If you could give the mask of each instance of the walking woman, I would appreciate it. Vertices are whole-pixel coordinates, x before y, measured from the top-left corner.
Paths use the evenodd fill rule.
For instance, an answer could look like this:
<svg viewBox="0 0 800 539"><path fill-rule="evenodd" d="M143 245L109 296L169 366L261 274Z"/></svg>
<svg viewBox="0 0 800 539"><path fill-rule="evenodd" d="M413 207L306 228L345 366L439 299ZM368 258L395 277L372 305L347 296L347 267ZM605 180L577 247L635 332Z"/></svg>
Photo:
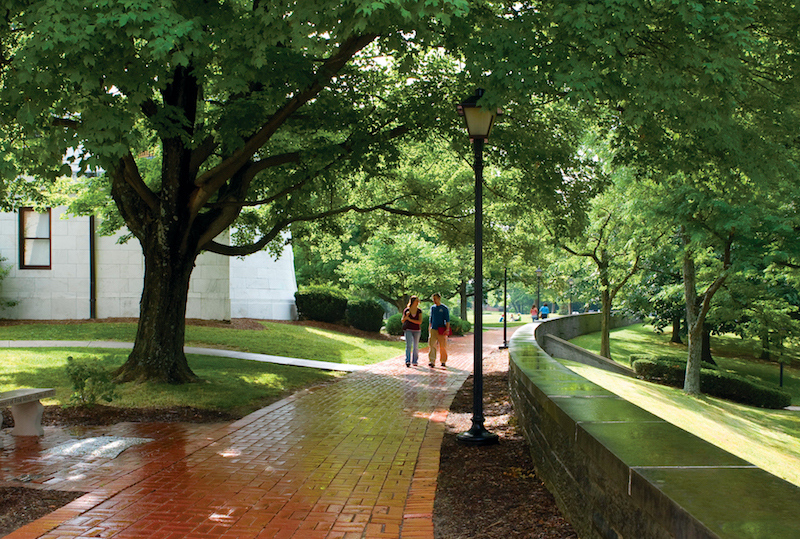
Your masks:
<svg viewBox="0 0 800 539"><path fill-rule="evenodd" d="M419 353L419 344L421 332L422 312L419 308L419 298L416 296L411 296L401 319L405 337L406 345L406 368L412 365L417 366Z"/></svg>

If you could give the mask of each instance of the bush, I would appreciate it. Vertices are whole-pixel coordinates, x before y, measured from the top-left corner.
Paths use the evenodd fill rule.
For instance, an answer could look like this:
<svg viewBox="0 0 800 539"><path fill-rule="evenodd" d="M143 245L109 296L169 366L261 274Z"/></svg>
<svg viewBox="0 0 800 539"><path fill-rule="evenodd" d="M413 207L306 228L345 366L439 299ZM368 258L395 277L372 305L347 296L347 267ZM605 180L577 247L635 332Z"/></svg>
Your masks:
<svg viewBox="0 0 800 539"><path fill-rule="evenodd" d="M91 407L96 404L99 398L109 403L117 396L116 387L110 373L98 365L74 360L70 355L67 359L66 371L74 390L69 400L77 406Z"/></svg>
<svg viewBox="0 0 800 539"><path fill-rule="evenodd" d="M452 316L450 322L452 333L456 335L463 335L471 330L472 325L469 321L458 318L459 317Z"/></svg>
<svg viewBox="0 0 800 539"><path fill-rule="evenodd" d="M373 332L379 332L383 324L383 318L384 310L379 302L372 300L358 300L347 303L347 318L348 322L352 327L366 331Z"/></svg>
<svg viewBox="0 0 800 539"><path fill-rule="evenodd" d="M387 318L385 322L385 327L388 334L398 336L403 334L402 326L401 322L402 314L400 313L396 313Z"/></svg>
<svg viewBox="0 0 800 539"><path fill-rule="evenodd" d="M304 319L335 323L344 320L346 316L347 302L346 296L339 290L333 287L315 286L311 286L295 293L295 300L299 316Z"/></svg>
<svg viewBox="0 0 800 539"><path fill-rule="evenodd" d="M391 316L386 320L385 325L388 334L393 335L403 335L402 325L400 321L402 317L402 314L398 313ZM420 341L422 343L426 343L429 338L429 315L424 313L423 312Z"/></svg>
<svg viewBox="0 0 800 539"><path fill-rule="evenodd" d="M701 391L708 395L748 405L773 409L783 408L791 404L791 395L787 392L758 383L738 375L713 368L707 363L703 363L701 367L700 386ZM636 374L646 380L674 387L684 387L686 362L678 358L664 357L659 357L636 359L632 358L632 364Z"/></svg>

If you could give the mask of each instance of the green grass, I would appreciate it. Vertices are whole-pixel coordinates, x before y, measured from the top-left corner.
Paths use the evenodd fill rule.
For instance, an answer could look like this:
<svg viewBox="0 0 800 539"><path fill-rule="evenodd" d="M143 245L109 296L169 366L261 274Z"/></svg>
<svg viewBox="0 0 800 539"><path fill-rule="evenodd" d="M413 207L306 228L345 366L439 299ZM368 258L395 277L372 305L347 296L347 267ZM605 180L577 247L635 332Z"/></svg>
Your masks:
<svg viewBox="0 0 800 539"><path fill-rule="evenodd" d="M800 413L786 410L769 410L751 407L707 396L693 397L687 395L680 389L653 384L576 363L564 361L567 366L582 376L661 418L738 456L781 478L800 486ZM639 324L612 331L611 349L613 359L626 365L631 354L684 355L687 346L668 343L669 335L655 334L650 326ZM712 354L721 367L777 386L778 365L757 360L752 356L753 347L738 339L712 337ZM794 367L784 369L784 388L792 393L794 402L800 402L800 369ZM599 332L572 339L572 343L597 353L599 349ZM723 345L719 348L715 347L718 342Z"/></svg>
<svg viewBox="0 0 800 539"><path fill-rule="evenodd" d="M400 342L365 339L337 332L305 326L272 322L261 322L265 330L249 330L187 325L185 342L187 346L220 348L248 352L357 365L364 365L382 361L398 355L404 350L404 343ZM86 323L82 324L26 324L0 327L0 340L60 340L133 342L136 331L136 323Z"/></svg>
<svg viewBox="0 0 800 539"><path fill-rule="evenodd" d="M340 374L320 370L217 357L193 355L186 356L192 369L202 380L198 383L178 385L148 383L142 384L129 383L118 386L119 397L107 404L120 407L169 407L184 406L221 410L243 415L269 404L302 387L335 379ZM68 405L73 390L65 369L67 357L95 362L109 370L117 368L126 360L128 350L90 349L37 348L33 349L0 349L0 392L25 387L52 387L56 389L55 397L43 400L43 404Z"/></svg>
<svg viewBox="0 0 800 539"><path fill-rule="evenodd" d="M786 410L768 410L746 406L706 396L697 398L688 396L679 389L649 383L580 364L564 361L567 366L585 378L592 381L645 410L763 469L800 487L800 413Z"/></svg>
<svg viewBox="0 0 800 539"><path fill-rule="evenodd" d="M228 411L236 414L245 415L301 388L338 378L341 374L321 370L226 358L188 354L189 366L202 381L178 386L165 384L122 384L119 388L120 396L109 405L123 407L164 407L187 406ZM333 331L298 325L264 322L265 330L248 330L209 327L187 326L186 345L234 350L365 366L401 355L405 343L361 338ZM77 359L91 359L109 370L119 367L127 358L129 350L77 348L25 348L21 349L0 349L0 392L25 387L56 387L56 396L42 402L60 405L68 404L73 390L65 369L67 356ZM133 341L137 325L130 323L87 323L83 324L30 324L0 327L0 340L30 340Z"/></svg>
<svg viewBox="0 0 800 539"><path fill-rule="evenodd" d="M495 328L500 328L504 327L503 322L499 320L503 312L489 311L483 311L482 322L484 329ZM521 317L520 321L512 321L511 315L516 314L509 310L509 318L505 327L518 327L531 322L531 319L529 313L520 313ZM474 320L474 313L471 309L468 313L467 320L472 323Z"/></svg>
<svg viewBox="0 0 800 539"><path fill-rule="evenodd" d="M712 356L720 368L738 374L767 385L778 387L780 379L780 369L778 363L756 359L754 352L757 343L751 340L744 340L734 336L711 336ZM668 334L655 333L650 325L638 324L611 331L611 356L616 362L629 366L630 355L669 355L685 357L687 350L687 345L670 343ZM800 404L800 366L796 363L784 367L783 389L792 395L793 404ZM572 339L572 343L595 353L599 353L600 343L600 333L592 333Z"/></svg>

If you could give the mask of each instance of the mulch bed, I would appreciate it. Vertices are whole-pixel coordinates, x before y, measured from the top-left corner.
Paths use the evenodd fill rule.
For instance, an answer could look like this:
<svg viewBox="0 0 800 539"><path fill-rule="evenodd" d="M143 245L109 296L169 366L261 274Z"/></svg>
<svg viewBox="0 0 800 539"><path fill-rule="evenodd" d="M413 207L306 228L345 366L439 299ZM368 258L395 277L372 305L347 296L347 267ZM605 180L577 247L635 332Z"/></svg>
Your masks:
<svg viewBox="0 0 800 539"><path fill-rule="evenodd" d="M562 517L553 497L536 475L528 446L516 424L508 388L508 353L497 351L483 362L484 377L483 406L486 429L499 436L499 444L481 447L465 445L457 441L456 434L469 430L472 424L473 392L473 379L471 375L458 392L451 406L442 447L433 517L436 539L487 539L532 538L565 539L578 537L568 522Z"/></svg>

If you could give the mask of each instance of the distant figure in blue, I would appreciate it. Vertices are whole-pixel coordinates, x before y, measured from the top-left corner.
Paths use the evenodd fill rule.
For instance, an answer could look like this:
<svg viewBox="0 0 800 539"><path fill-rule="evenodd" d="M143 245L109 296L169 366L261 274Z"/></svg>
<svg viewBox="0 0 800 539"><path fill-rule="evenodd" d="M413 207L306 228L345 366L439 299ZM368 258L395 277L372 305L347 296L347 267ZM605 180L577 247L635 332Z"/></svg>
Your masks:
<svg viewBox="0 0 800 539"><path fill-rule="evenodd" d="M442 367L446 367L448 356L446 347L448 334L450 333L450 328L449 309L441 303L441 294L435 293L431 298L435 304L431 308L429 319L429 326L430 334L436 336L439 350L440 362ZM432 359L429 364L431 368L435 367L435 363Z"/></svg>
<svg viewBox="0 0 800 539"><path fill-rule="evenodd" d="M419 298L416 296L411 296L407 306L403 313L401 320L403 324L402 328L404 332L406 344L406 367L410 367L412 364L417 367L419 352L418 348L421 334L422 312L419 308Z"/></svg>
<svg viewBox="0 0 800 539"><path fill-rule="evenodd" d="M539 314L541 319L547 319L550 312L547 302L542 307Z"/></svg>

